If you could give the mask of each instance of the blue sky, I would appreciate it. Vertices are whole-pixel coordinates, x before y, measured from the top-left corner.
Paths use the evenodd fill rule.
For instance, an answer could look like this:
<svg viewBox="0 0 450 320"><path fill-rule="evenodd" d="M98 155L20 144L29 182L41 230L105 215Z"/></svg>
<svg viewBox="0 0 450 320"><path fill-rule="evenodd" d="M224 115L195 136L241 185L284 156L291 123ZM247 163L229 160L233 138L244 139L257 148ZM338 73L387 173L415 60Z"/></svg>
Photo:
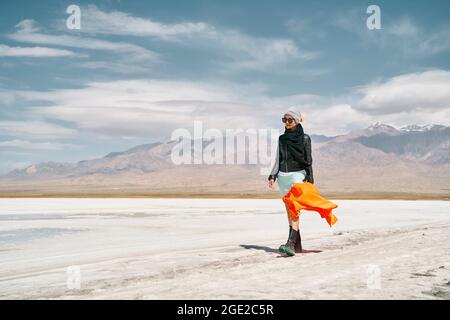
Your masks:
<svg viewBox="0 0 450 320"><path fill-rule="evenodd" d="M123 150L138 144L167 140L173 130L180 127L191 128L194 120L203 120L207 128L279 128L281 116L288 107L295 106L306 116L305 129L308 133L334 135L365 127L377 121L397 126L434 123L450 125L450 3L446 1L154 1L16 1L0 2L0 173L41 161L75 161L103 156L109 152ZM372 3L381 8L381 30L369 30L366 26L367 8ZM81 7L81 30L68 30L66 9L71 3Z"/></svg>

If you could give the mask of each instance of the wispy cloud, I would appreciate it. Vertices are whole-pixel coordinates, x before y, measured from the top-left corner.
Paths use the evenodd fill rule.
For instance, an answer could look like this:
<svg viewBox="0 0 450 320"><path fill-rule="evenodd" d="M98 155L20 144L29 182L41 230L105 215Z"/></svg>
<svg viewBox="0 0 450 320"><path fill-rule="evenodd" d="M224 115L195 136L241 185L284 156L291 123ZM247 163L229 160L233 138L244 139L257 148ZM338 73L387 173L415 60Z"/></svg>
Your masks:
<svg viewBox="0 0 450 320"><path fill-rule="evenodd" d="M99 10L96 6L91 5L82 9L83 15L83 25L80 32L87 34L104 34L120 36L126 35L138 37L152 37L160 40L167 41L194 48L200 48L206 52L221 57L212 64L221 67L223 71L238 71L242 70L275 71L280 66L296 60L305 61L315 59L319 53L300 49L292 39L255 36L251 36L237 29L215 26L201 21L197 22L187 21L169 24L160 22L147 18L136 17L124 12L115 11L107 12Z"/></svg>
<svg viewBox="0 0 450 320"><path fill-rule="evenodd" d="M392 19L388 22L384 23L382 19L382 29L370 31L366 27L361 10L353 9L347 12L337 14L335 19L330 21L331 25L344 30L358 37L359 41L377 48L387 50L390 52L400 53L405 56L422 57L432 56L439 53L450 51L450 25L447 23L433 29L426 29L410 17L405 15Z"/></svg>
<svg viewBox="0 0 450 320"><path fill-rule="evenodd" d="M144 18L133 16L128 13L117 11L113 11L107 12L99 10L95 5L89 5L82 8L83 18L83 23L80 31L84 33L96 34L123 35L145 37L151 37L160 38L169 41L176 40L176 36L194 34L206 31L210 26L202 22L188 22L190 21L169 24L156 21L148 18Z"/></svg>
<svg viewBox="0 0 450 320"><path fill-rule="evenodd" d="M5 45L0 45L0 57L60 57L75 56L76 54L71 51L51 48L45 47L12 47Z"/></svg>
<svg viewBox="0 0 450 320"><path fill-rule="evenodd" d="M406 16L395 20L386 28L387 33L399 37L412 38L423 37L423 31L418 25L414 24L412 20Z"/></svg>
<svg viewBox="0 0 450 320"><path fill-rule="evenodd" d="M44 33L35 21L27 19L22 21L16 25L16 32L15 32L6 36L11 39L20 42L58 46L94 50L108 51L117 54L127 54L127 59L130 59L139 61L144 60L157 60L159 55L153 51L134 44L122 42L116 42L92 38L69 35L55 35Z"/></svg>
<svg viewBox="0 0 450 320"><path fill-rule="evenodd" d="M31 118L44 118L54 120L61 120L69 122L79 129L116 136L126 135L141 136L154 136L167 135L172 130L181 126L191 126L193 119L203 120L215 127L226 128L230 126L239 127L245 126L251 123L255 106L246 105L239 97L239 93L245 90L244 86L234 89L211 84L189 81L135 80L100 82L89 83L86 87L79 89L43 91L15 91L14 96L26 103L36 105L26 111L27 116ZM25 123L22 127L29 128ZM47 106L35 106L39 104Z"/></svg>
<svg viewBox="0 0 450 320"><path fill-rule="evenodd" d="M423 54L436 54L450 51L450 25L446 25L446 26L437 31L432 34L427 35L418 45L417 49Z"/></svg>
<svg viewBox="0 0 450 320"><path fill-rule="evenodd" d="M85 61L76 63L76 67L77 66L87 69L96 70L104 70L121 74L133 74L149 72L149 71L153 67L149 66L140 64L128 63L126 61L120 62L122 61L106 61L93 60L89 61Z"/></svg>
<svg viewBox="0 0 450 320"><path fill-rule="evenodd" d="M273 71L281 65L286 65L295 61L308 61L316 58L319 53L300 49L294 41L290 39L276 38L252 37L242 33L237 30L224 30L220 31L211 31L203 36L205 40L204 45L206 46L210 45L218 47L222 53L228 60L219 63L226 67L232 71L244 70Z"/></svg>
<svg viewBox="0 0 450 320"><path fill-rule="evenodd" d="M181 127L190 127L193 120L203 120L206 126L221 128L235 128L281 126L280 117L290 106L295 106L306 115L306 127L313 132L327 134L339 134L363 127L375 121L389 122L401 125L426 122L435 123L450 123L449 105L450 97L450 71L434 70L421 73L406 74L388 79L380 83L374 83L354 88L344 95L337 96L307 95L302 94L278 97L268 94L265 87L248 87L229 84L216 84L199 82L152 80L144 79L88 83L84 88L65 90L40 91L15 91L14 96L36 106L26 110L27 117L69 122L80 131L90 131L111 136L168 136L173 129ZM34 134L36 130L27 123L18 122L9 126L16 133ZM0 123L1 128L7 128L9 123ZM67 134L73 134L73 129L68 129ZM435 116L439 112L439 119Z"/></svg>
<svg viewBox="0 0 450 320"><path fill-rule="evenodd" d="M163 60L162 55L151 49L132 43L137 37L158 39L176 46L175 50L181 50L186 47L196 50L200 48L205 56L205 67L213 68L222 73L232 73L250 70L262 72L283 73L293 72L289 65L293 63L304 63L317 58L319 52L299 48L296 42L292 39L281 37L273 37L255 36L247 34L238 29L212 25L201 21L184 21L173 23L165 23L146 18L137 17L125 12L115 11L108 12L99 10L96 6L91 5L82 8L82 26L77 35L67 34L67 29L57 28L58 34L50 31L45 31L33 20L27 18L16 25L16 31L7 35L8 38L19 42L50 46L74 48L98 51L105 51L120 57L110 61L88 61L78 63L80 67L91 69L102 69L122 73L144 72L149 70L148 64L141 66L136 66L135 61L157 62ZM129 42L117 41L113 38L124 36L134 36ZM107 35L109 40L99 39L103 35ZM124 66L132 66L130 69Z"/></svg>

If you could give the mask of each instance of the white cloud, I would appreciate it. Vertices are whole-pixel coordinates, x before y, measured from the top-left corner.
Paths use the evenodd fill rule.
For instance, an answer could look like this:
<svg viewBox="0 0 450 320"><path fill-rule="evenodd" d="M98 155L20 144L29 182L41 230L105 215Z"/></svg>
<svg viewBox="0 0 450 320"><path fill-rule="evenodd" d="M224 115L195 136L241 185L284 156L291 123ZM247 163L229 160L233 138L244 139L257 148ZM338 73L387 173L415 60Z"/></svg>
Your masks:
<svg viewBox="0 0 450 320"><path fill-rule="evenodd" d="M44 47L12 47L5 45L0 45L0 57L64 57L77 55L74 52L66 50L56 49Z"/></svg>
<svg viewBox="0 0 450 320"><path fill-rule="evenodd" d="M363 97L353 106L358 110L374 115L381 114L391 114L401 112L415 112L419 111L433 112L439 110L450 109L450 72L441 70L433 70L420 73L413 73L394 77L382 83L371 84L360 88L356 91Z"/></svg>
<svg viewBox="0 0 450 320"><path fill-rule="evenodd" d="M32 149L37 150L64 150L68 148L75 148L80 146L72 144L63 143L47 142L40 142L23 140L17 139L13 139L15 140L0 141L0 147L8 147L24 149L28 150Z"/></svg>
<svg viewBox="0 0 450 320"><path fill-rule="evenodd" d="M300 50L294 41L290 39L278 38L251 37L236 30L222 30L220 31L212 30L204 35L204 46L216 46L229 60L220 63L232 71L247 69L263 71L268 70L274 70L281 65L286 65L294 60L306 61L311 60L317 57L318 53Z"/></svg>
<svg viewBox="0 0 450 320"><path fill-rule="evenodd" d="M104 50L127 57L122 61L111 63L90 62L79 64L80 67L102 69L124 73L127 68L117 67L117 63L127 65L133 65L132 61L141 61L148 60L153 62L161 60L161 56L152 50L131 43L98 39L98 35L149 37L193 48L201 48L203 52L212 55L211 64L219 72L238 72L244 70L268 71L277 73L292 72L291 64L295 62L305 62L316 58L319 52L300 49L293 39L285 38L253 36L236 29L214 26L204 22L197 22L185 21L174 23L163 23L146 18L136 17L124 12L115 11L109 12L102 11L93 5L82 8L82 26L80 32L84 35L80 36L64 34L55 35L43 32L34 20L26 19L16 25L16 32L6 36L16 41L28 43L94 50ZM60 29L61 33L68 30ZM149 71L146 69L135 72ZM91 38L85 35L93 35Z"/></svg>
<svg viewBox="0 0 450 320"><path fill-rule="evenodd" d="M215 83L156 80L129 80L89 83L85 87L76 89L43 91L15 91L10 94L23 103L34 106L27 109L25 117L65 121L73 124L80 132L89 136L104 135L109 136L158 137L169 136L171 131L180 127L191 128L194 120L203 120L205 127L224 128L253 128L282 127L281 116L291 106L296 106L306 117L305 127L308 132L319 134L334 135L365 127L376 121L398 125L421 123L431 123L450 124L449 90L450 72L441 70L435 70L421 73L407 74L392 78L383 82L354 88L347 94L339 96L297 95L274 97L267 93L270 87L259 85L247 85L228 83ZM34 135L51 135L37 131L41 126L18 122L11 124L3 122L0 126L0 133L8 132L30 137ZM70 135L75 133L72 128L67 132L55 132L61 128L54 128L53 136Z"/></svg>
<svg viewBox="0 0 450 320"><path fill-rule="evenodd" d="M169 24L155 21L147 18L136 17L120 11L107 12L101 11L95 6L88 6L82 9L83 15L82 27L80 31L89 34L105 34L122 36L127 35L141 37L152 37L162 40L202 49L211 53L220 55L222 60L216 61L215 65L221 67L221 71L257 70L262 71L270 70L280 71L279 66L295 60L306 61L316 58L319 52L301 50L293 40L284 38L257 37L246 34L239 30L213 26L204 22L182 22Z"/></svg>
<svg viewBox="0 0 450 320"><path fill-rule="evenodd" d="M87 69L96 70L104 70L111 71L122 74L129 74L149 72L151 69L151 67L140 64L127 64L124 60L124 62L100 61L88 61L76 63L76 67L77 66Z"/></svg>
<svg viewBox="0 0 450 320"><path fill-rule="evenodd" d="M285 111L290 107L294 107L305 116L305 120L303 126L308 133L321 134L332 136L335 135L348 133L349 131L359 129L372 123L373 116L367 114L353 108L349 96L329 97L317 95L293 95L282 97L270 97L266 98L267 122L271 119L276 120L268 122L273 126L282 126L281 118Z"/></svg>
<svg viewBox="0 0 450 320"><path fill-rule="evenodd" d="M203 120L208 126L222 128L250 126L254 124L254 111L257 107L246 104L240 97L240 93L245 90L245 85L238 88L226 88L216 85L203 83L176 81L136 80L100 82L91 83L80 89L46 91L42 92L30 91L18 91L14 93L17 98L25 100L25 103L45 103L47 106L34 106L27 110L27 115L33 117L61 120L72 122L77 128L89 130L113 136L124 135L143 136L168 135L174 128L192 126L194 120Z"/></svg>
<svg viewBox="0 0 450 320"><path fill-rule="evenodd" d="M118 54L126 54L128 60L157 60L159 55L151 50L133 44L122 42L116 42L92 38L68 35L54 35L42 33L34 20L24 20L16 25L17 31L6 36L11 39L20 42L68 47L95 50L100 50L107 51Z"/></svg>
<svg viewBox="0 0 450 320"><path fill-rule="evenodd" d="M28 116L35 116L71 122L78 128L112 136L130 135L138 137L147 136L168 136L172 130L181 127L191 129L194 120L204 120L204 126L222 129L231 128L253 128L282 127L281 116L291 106L297 106L306 116L305 129L310 132L333 135L345 133L352 129L357 129L363 125L372 123L373 117L364 112L354 109L348 102L348 97L328 97L313 95L296 95L281 97L272 97L266 94L267 86L241 86L229 84L216 84L174 81L140 80L128 80L126 81L98 82L88 84L85 88L44 92L23 91L15 94L26 100L45 102L48 106L30 108Z"/></svg>
<svg viewBox="0 0 450 320"><path fill-rule="evenodd" d="M450 71L440 70L433 70L420 73L406 74L390 78L385 81L349 89L348 93L337 96L301 95L295 95L280 97L272 97L262 94L258 95L259 99L254 101L253 105L264 105L265 122L273 125L282 124L279 120L282 114L290 106L294 106L307 117L304 124L306 131L316 133L331 135L343 134L366 127L376 121L391 124L398 127L411 124L437 124L450 125Z"/></svg>
<svg viewBox="0 0 450 320"><path fill-rule="evenodd" d="M210 27L204 22L185 22L170 24L163 23L144 18L136 17L124 12L117 11L105 12L100 10L94 5L90 5L82 9L82 27L80 31L88 33L97 34L124 35L147 37L155 37L173 41L175 36L186 34L193 34L204 31Z"/></svg>
<svg viewBox="0 0 450 320"><path fill-rule="evenodd" d="M15 28L21 31L19 32L28 33L36 33L41 31L42 30L40 26L34 20L30 19L25 19L16 24Z"/></svg>

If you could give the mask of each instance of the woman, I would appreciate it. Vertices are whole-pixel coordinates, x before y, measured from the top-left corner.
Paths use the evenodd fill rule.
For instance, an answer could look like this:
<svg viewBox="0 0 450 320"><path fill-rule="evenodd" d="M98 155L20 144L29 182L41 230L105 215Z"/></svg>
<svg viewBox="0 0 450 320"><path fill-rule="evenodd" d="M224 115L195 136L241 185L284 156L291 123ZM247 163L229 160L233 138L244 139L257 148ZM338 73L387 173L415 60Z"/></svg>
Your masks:
<svg viewBox="0 0 450 320"><path fill-rule="evenodd" d="M277 179L280 193L285 196L294 184L306 182L314 183L313 178L311 150L311 138L306 134L304 134L302 125L299 123L303 121L301 113L291 108L284 115L282 120L285 125L285 132L279 138L275 164L268 178L268 184L270 188L274 189L274 183ZM291 217L287 205L285 205L289 224L289 237L286 244L280 246L279 251L291 256L302 252L301 238L299 228L299 219Z"/></svg>

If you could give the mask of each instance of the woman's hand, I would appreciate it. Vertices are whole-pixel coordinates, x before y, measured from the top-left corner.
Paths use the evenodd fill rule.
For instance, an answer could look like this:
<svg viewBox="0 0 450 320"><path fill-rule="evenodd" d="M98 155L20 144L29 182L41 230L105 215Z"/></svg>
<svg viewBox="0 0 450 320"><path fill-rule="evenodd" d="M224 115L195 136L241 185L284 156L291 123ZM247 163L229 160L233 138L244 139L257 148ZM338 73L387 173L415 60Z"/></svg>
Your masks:
<svg viewBox="0 0 450 320"><path fill-rule="evenodd" d="M274 180L272 179L268 181L268 187L272 189L274 189Z"/></svg>

